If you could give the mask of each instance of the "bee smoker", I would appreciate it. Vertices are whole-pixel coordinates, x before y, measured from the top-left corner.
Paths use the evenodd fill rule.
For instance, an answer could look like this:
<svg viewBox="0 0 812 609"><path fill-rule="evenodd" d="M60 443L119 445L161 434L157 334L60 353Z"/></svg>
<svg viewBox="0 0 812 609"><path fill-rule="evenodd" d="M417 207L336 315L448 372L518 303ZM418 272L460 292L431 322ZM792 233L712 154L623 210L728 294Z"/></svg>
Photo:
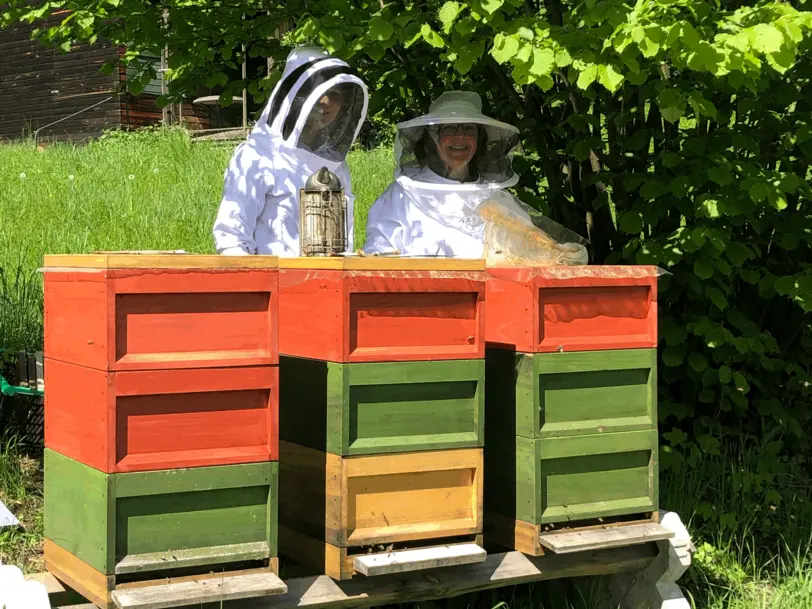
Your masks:
<svg viewBox="0 0 812 609"><path fill-rule="evenodd" d="M338 177L326 168L323 167L308 178L304 188L299 190L299 216L300 248L302 256L327 256L344 253L347 248L348 221L346 200L343 188Z"/></svg>

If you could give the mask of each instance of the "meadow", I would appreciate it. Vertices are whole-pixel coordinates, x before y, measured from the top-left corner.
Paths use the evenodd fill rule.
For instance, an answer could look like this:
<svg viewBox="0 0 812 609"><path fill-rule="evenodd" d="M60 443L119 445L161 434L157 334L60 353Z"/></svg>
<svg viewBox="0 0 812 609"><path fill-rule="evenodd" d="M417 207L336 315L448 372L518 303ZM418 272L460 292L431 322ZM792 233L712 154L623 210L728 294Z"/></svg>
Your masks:
<svg viewBox="0 0 812 609"><path fill-rule="evenodd" d="M221 193L223 173L234 145L193 142L180 131L111 134L85 147L55 145L39 150L25 143L0 145L0 348L39 349L42 343L42 293L39 269L44 253L78 253L99 250L146 249L183 249L190 252L212 253L211 228ZM809 609L812 605L812 489L802 464L787 464L787 473L777 484L763 474L764 451L732 445L680 472L661 472L661 508L677 511L688 525L697 548L692 567L681 580L696 607L714 609ZM37 449L20 446L7 431L0 438L0 497L22 520L24 528L0 530L0 561L16 563L30 572L41 569L42 500L41 463ZM605 579L589 578L517 587L419 605L423 608L589 609L610 607ZM357 207L356 247L362 240L368 208L391 180L393 165L389 150L357 151L349 156ZM3 400L0 409L25 408L25 401Z"/></svg>

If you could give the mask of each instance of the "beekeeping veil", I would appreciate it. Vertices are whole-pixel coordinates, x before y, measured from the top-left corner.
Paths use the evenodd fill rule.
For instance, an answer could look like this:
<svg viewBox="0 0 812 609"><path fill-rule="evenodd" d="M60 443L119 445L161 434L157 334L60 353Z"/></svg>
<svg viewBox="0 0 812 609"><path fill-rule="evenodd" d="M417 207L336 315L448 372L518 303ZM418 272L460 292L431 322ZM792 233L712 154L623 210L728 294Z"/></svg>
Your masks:
<svg viewBox="0 0 812 609"><path fill-rule="evenodd" d="M519 129L484 115L480 96L474 92L453 91L444 93L433 102L427 114L397 125L397 135L395 144L396 182L416 207L442 224L474 236L482 232L481 222L473 211L479 203L494 195L510 205L513 198L507 193L496 193L517 184L518 178L512 167L513 156L520 150ZM443 133L467 132L471 134L475 128L476 150L468 164L468 177L462 180L453 178L440 152L440 139Z"/></svg>
<svg viewBox="0 0 812 609"><path fill-rule="evenodd" d="M344 61L329 56L319 49L305 47L296 49L288 57L284 72L249 138L250 142L260 148L289 156L314 172L323 165L333 170L343 161L359 133L367 112L368 92L365 84ZM329 97L328 105L322 102Z"/></svg>

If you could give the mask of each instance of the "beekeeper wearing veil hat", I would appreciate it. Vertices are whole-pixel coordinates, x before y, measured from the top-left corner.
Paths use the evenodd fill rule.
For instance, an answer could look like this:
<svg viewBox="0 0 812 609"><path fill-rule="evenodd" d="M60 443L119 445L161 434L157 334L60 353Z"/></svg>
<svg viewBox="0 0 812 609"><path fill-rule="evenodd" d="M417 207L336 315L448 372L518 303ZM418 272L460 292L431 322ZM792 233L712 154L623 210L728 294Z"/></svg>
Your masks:
<svg viewBox="0 0 812 609"><path fill-rule="evenodd" d="M338 176L347 196L348 234L348 250L352 249L353 223L353 196L346 155L357 137L367 112L368 92L365 84L346 63L312 47L300 47L290 52L281 78L248 138L236 150L226 171L222 198L213 229L217 252L227 255L265 254L283 256L300 255L298 193L310 176L324 166Z"/></svg>
<svg viewBox="0 0 812 609"><path fill-rule="evenodd" d="M497 200L519 216L526 217L526 212L505 189L515 185L519 179L512 169L512 157L520 147L519 129L484 115L480 96L474 92L453 91L444 93L432 103L428 114L397 125L395 180L369 210L365 253L399 252L404 255L474 258L482 258L484 226L475 208L485 200Z"/></svg>

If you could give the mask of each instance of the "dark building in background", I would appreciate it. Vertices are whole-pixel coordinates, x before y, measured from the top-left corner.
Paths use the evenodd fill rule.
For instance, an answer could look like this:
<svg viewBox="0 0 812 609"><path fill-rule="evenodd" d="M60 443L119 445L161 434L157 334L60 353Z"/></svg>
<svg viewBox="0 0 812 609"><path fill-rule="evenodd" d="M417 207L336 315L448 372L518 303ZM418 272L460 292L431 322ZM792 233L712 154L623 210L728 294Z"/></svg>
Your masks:
<svg viewBox="0 0 812 609"><path fill-rule="evenodd" d="M123 67L109 75L102 74L99 70L103 64L116 60L125 50L108 44L79 45L66 53L30 39L34 25L19 24L7 29L0 29L0 140L13 140L32 135L38 129L38 139L44 141L66 140L79 141L97 137L105 130L113 128L132 128L165 123L175 124L180 123L191 129L210 129L240 123L240 110L236 108L237 122L232 118L234 108L221 109L198 103L175 104L166 110L158 107L156 101L162 90L161 76L152 82L138 97L125 93L128 70ZM65 15L55 15L52 20L62 19ZM36 27L48 26L39 22Z"/></svg>

